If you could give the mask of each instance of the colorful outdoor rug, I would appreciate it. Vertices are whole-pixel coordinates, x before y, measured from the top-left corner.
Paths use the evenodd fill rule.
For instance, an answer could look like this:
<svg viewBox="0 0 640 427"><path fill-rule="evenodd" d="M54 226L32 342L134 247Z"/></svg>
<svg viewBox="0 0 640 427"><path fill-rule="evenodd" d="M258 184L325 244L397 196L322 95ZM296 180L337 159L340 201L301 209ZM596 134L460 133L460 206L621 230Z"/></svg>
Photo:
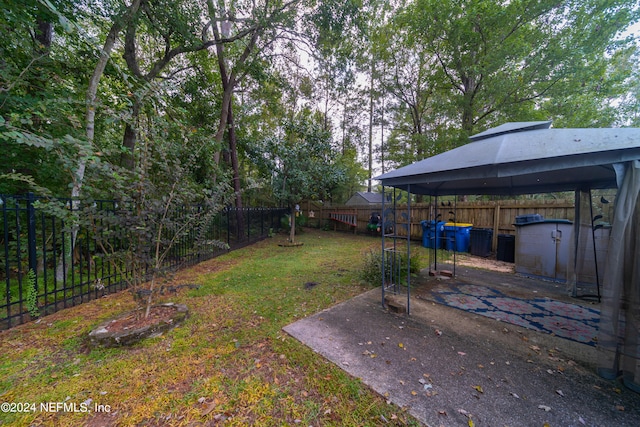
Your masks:
<svg viewBox="0 0 640 427"><path fill-rule="evenodd" d="M595 346L598 329L599 310L589 308L545 298L530 299L526 300L508 296L496 290L482 286L466 284L452 284L434 288L431 292L436 302L446 305L530 329L553 334L560 337Z"/></svg>

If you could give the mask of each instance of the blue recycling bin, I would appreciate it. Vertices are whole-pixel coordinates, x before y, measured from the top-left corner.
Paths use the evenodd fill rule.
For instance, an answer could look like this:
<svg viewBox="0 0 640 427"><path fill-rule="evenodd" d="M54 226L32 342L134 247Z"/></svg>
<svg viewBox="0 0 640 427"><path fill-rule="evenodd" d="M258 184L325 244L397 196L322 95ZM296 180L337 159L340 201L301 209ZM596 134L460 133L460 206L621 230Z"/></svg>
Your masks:
<svg viewBox="0 0 640 427"><path fill-rule="evenodd" d="M445 248L450 251L463 252L468 252L470 245L470 231L474 224L462 223L456 223L448 222L444 224L445 242L446 240Z"/></svg>
<svg viewBox="0 0 640 427"><path fill-rule="evenodd" d="M423 247L428 248L434 248L441 249L442 238L443 226L446 223L442 221L427 220L423 220L421 223L423 229L422 242Z"/></svg>

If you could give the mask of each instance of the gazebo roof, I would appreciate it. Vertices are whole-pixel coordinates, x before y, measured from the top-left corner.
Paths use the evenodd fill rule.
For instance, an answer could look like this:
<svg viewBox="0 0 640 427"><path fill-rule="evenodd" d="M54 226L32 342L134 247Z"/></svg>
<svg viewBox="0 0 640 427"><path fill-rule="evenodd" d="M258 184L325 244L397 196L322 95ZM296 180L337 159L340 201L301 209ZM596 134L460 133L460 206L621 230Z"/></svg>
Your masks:
<svg viewBox="0 0 640 427"><path fill-rule="evenodd" d="M383 185L408 190L412 193L430 195L483 194L520 194L565 191L570 191L580 188L616 188L615 164L640 159L640 128L630 128L550 129L551 121L533 122L507 123L470 137L470 143L446 152L414 163L376 177Z"/></svg>

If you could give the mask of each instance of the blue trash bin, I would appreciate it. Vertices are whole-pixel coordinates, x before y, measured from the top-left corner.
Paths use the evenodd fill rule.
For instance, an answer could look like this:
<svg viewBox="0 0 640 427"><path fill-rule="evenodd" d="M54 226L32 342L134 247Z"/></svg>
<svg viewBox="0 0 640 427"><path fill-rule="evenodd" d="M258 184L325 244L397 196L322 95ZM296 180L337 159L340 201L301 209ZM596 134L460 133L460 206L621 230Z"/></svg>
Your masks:
<svg viewBox="0 0 640 427"><path fill-rule="evenodd" d="M426 248L430 248L431 240L431 224L433 221L422 220L420 223L422 227L423 232L422 235L422 246Z"/></svg>
<svg viewBox="0 0 640 427"><path fill-rule="evenodd" d="M470 231L474 224L462 223L455 223L449 222L444 224L445 240L445 248L450 251L463 252L468 252L470 244Z"/></svg>
<svg viewBox="0 0 640 427"><path fill-rule="evenodd" d="M428 248L441 248L441 241L443 229L445 222L430 220L431 221L424 220L420 222L423 228L422 243L423 247Z"/></svg>

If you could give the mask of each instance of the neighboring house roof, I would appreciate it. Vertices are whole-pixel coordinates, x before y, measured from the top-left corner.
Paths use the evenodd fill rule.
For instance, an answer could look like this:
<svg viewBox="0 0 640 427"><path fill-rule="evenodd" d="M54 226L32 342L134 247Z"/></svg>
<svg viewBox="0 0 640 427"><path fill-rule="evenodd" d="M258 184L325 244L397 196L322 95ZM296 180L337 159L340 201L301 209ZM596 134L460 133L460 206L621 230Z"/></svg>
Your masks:
<svg viewBox="0 0 640 427"><path fill-rule="evenodd" d="M466 194L520 194L574 190L578 188L616 188L616 174L613 165L640 158L640 128L550 129L551 122L533 122L508 123L473 136L470 143L376 177L384 185L403 189L415 194L443 195Z"/></svg>
<svg viewBox="0 0 640 427"><path fill-rule="evenodd" d="M365 204L382 204L382 199L383 195L381 193L367 192L357 192L351 196L345 204L355 205L360 204L360 205Z"/></svg>

